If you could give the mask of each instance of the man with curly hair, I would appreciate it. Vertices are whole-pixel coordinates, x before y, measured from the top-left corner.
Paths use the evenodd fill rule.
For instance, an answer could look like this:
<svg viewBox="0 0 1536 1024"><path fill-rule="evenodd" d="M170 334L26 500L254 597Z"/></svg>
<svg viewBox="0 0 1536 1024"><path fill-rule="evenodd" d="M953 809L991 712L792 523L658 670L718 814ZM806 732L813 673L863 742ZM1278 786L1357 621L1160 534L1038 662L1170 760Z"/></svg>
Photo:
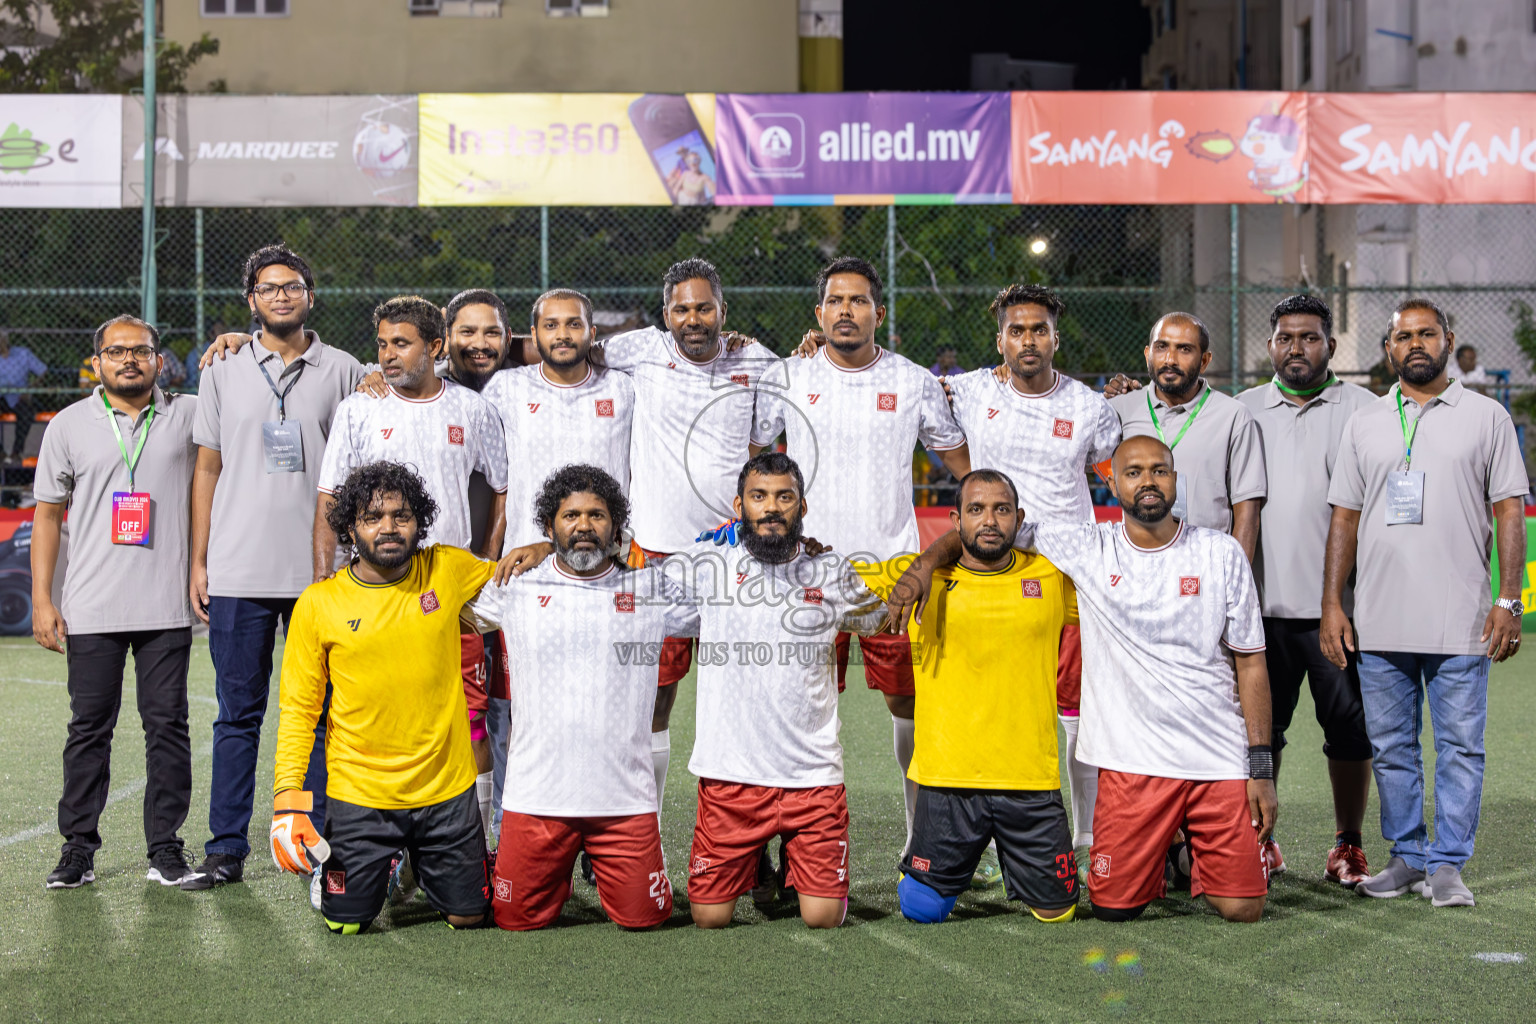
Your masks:
<svg viewBox="0 0 1536 1024"><path fill-rule="evenodd" d="M536 523L553 545L555 557L497 587L487 587L465 610L478 628L502 630L510 659L511 727L500 842L495 863L493 908L496 924L507 930L534 930L553 924L571 893L572 867L580 852L588 856L601 905L611 920L623 928L652 928L671 916L672 897L660 840L656 788L651 759L651 720L663 639L698 634L698 611L656 566L630 570L616 555L630 508L620 483L605 471L592 465L567 465L545 480L534 501Z"/></svg>
<svg viewBox="0 0 1536 1024"><path fill-rule="evenodd" d="M456 547L436 544L423 547L439 511L421 479L399 463L376 462L354 469L336 492L328 515L330 528L355 547L356 556L342 571L305 589L294 610L283 658L271 847L279 868L306 875L320 866L323 880L321 911L332 933L354 934L365 929L384 905L395 853L406 849L426 898L455 929L489 924L489 883L464 691L457 674L443 669L459 661L460 610L491 578L496 566ZM322 711L328 681L332 690L326 754L329 805L323 840L310 821L311 794L302 788L314 726Z"/></svg>

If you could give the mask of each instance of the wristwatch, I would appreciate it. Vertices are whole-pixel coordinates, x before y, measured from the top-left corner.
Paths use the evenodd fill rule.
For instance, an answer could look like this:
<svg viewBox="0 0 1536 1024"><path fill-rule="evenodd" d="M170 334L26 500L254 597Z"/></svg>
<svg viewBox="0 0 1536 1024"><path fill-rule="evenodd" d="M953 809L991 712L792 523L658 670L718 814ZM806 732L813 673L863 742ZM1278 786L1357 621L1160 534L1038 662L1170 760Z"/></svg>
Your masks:
<svg viewBox="0 0 1536 1024"><path fill-rule="evenodd" d="M1522 618L1525 610L1522 602L1518 599L1498 599L1495 603L1498 607L1502 608L1510 612L1514 617L1518 619Z"/></svg>

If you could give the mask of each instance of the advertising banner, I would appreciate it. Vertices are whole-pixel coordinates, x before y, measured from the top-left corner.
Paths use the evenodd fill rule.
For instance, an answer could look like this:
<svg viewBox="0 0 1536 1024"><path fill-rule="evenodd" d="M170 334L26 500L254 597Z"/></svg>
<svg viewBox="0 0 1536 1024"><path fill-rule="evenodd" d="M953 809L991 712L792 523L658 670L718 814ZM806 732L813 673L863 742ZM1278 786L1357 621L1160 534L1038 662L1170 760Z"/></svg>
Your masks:
<svg viewBox="0 0 1536 1024"><path fill-rule="evenodd" d="M1310 97L1312 148L1317 167L1311 201L1329 203L1536 203L1536 95L1525 93L1395 94L1316 94Z"/></svg>
<svg viewBox="0 0 1536 1024"><path fill-rule="evenodd" d="M714 141L715 95L627 94L424 94L420 97L421 163L420 204L428 206L535 205L712 205L717 192Z"/></svg>
<svg viewBox="0 0 1536 1024"><path fill-rule="evenodd" d="M1101 203L1146 204L1307 202L1309 172L1306 95L1298 93L1233 92L1213 93L1145 92L1061 93L1013 92L1012 201L1019 203Z"/></svg>
<svg viewBox="0 0 1536 1024"><path fill-rule="evenodd" d="M0 207L57 208L118 207L121 184L121 130L124 100L118 95L0 95Z"/></svg>
<svg viewBox="0 0 1536 1024"><path fill-rule="evenodd" d="M416 96L179 96L165 96L158 101L155 191L158 206L414 206L417 202ZM122 173L120 203L132 208L142 203L145 147L142 96L124 99L121 135Z"/></svg>
<svg viewBox="0 0 1536 1024"><path fill-rule="evenodd" d="M727 95L718 96L721 187L716 202L722 205L941 203L1009 203L1009 110L1007 93L841 93L837 94Z"/></svg>

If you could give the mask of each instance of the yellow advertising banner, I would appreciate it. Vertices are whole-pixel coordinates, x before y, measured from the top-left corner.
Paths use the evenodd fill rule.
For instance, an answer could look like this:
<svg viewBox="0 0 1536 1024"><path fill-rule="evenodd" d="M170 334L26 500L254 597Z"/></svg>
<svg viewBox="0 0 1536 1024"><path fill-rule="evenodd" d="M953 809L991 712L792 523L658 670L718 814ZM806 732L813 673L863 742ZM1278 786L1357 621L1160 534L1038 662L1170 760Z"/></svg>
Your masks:
<svg viewBox="0 0 1536 1024"><path fill-rule="evenodd" d="M716 194L715 94L615 94L421 94L419 105L419 205L426 206L541 205L712 205Z"/></svg>

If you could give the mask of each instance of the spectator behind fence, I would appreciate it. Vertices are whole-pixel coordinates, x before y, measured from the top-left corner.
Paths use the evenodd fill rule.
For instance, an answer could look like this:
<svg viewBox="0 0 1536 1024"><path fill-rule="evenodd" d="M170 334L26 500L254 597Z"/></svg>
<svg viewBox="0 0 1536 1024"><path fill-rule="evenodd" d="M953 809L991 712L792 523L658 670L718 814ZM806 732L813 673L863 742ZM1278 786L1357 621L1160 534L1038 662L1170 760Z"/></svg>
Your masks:
<svg viewBox="0 0 1536 1024"><path fill-rule="evenodd" d="M0 327L0 387L38 387L48 367L26 346L11 346L8 332ZM32 396L13 392L3 395L6 408L15 415L16 421L10 452L5 454L5 462L18 463L24 454L26 441L35 417L36 411Z"/></svg>

